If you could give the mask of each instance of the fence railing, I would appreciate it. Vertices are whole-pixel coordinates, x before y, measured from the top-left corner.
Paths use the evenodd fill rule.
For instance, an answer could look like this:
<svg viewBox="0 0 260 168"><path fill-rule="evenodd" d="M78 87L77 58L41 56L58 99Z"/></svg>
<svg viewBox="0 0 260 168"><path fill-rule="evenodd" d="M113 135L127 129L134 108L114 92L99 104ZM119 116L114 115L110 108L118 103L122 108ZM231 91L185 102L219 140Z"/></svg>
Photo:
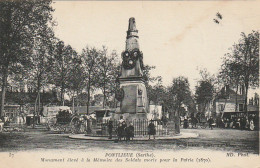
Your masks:
<svg viewBox="0 0 260 168"><path fill-rule="evenodd" d="M93 122L91 126L92 134L93 134L97 136L109 136L108 127L109 122L112 122L113 127L112 130L112 135L116 137L117 133L116 131L120 124L120 121L118 120L98 120L100 121ZM140 119L136 119L134 120L130 120L132 121L125 120L126 126L128 126L131 124L134 128L134 136L143 136L148 135L148 126L150 122L150 120ZM163 122L160 120L155 120L151 121L153 122L155 127L156 135L162 136L166 136L169 135L169 129L167 125L167 122Z"/></svg>

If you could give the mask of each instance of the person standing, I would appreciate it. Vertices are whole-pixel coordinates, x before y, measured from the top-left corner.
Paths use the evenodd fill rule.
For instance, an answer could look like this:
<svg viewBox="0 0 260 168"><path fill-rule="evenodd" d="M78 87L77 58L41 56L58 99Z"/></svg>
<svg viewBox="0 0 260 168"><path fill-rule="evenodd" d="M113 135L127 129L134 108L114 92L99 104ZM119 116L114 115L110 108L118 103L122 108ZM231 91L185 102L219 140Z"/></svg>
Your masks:
<svg viewBox="0 0 260 168"><path fill-rule="evenodd" d="M117 129L116 130L118 138L118 141L121 141L122 136L123 132L122 127L123 129L122 124L123 123L119 123L119 125Z"/></svg>
<svg viewBox="0 0 260 168"><path fill-rule="evenodd" d="M197 118L193 116L191 119L192 121L192 128L197 128L198 119Z"/></svg>
<svg viewBox="0 0 260 168"><path fill-rule="evenodd" d="M184 121L183 128L187 129L188 127L188 120L186 115L184 118Z"/></svg>
<svg viewBox="0 0 260 168"><path fill-rule="evenodd" d="M132 123L131 122L129 126L130 134L130 139L131 137L133 141L134 133L134 127Z"/></svg>
<svg viewBox="0 0 260 168"><path fill-rule="evenodd" d="M109 121L108 126L109 139L112 139L112 134L113 126L113 122L111 121Z"/></svg>
<svg viewBox="0 0 260 168"><path fill-rule="evenodd" d="M213 129L213 125L214 121L212 117L210 117L209 121L208 119L209 126L211 129L212 130Z"/></svg>
<svg viewBox="0 0 260 168"><path fill-rule="evenodd" d="M122 136L124 139L125 141L126 139L126 131L127 125L125 121L123 121L122 124Z"/></svg>
<svg viewBox="0 0 260 168"><path fill-rule="evenodd" d="M164 114L161 119L161 120L163 124L163 126L166 126L167 122L167 118Z"/></svg>
<svg viewBox="0 0 260 168"><path fill-rule="evenodd" d="M155 126L152 120L151 120L148 126L148 132L149 138L150 140L150 137L152 134L155 140L156 129L155 131Z"/></svg>

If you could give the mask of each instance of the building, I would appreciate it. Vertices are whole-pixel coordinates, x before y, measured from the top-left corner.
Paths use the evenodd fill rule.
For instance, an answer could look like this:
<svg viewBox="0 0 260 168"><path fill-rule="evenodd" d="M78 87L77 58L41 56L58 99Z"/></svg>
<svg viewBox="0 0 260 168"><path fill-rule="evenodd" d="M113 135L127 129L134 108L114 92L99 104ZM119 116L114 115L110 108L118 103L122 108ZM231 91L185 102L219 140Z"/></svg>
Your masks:
<svg viewBox="0 0 260 168"><path fill-rule="evenodd" d="M5 105L4 108L4 116L8 117L10 120L18 116L19 116L20 109L20 105Z"/></svg>
<svg viewBox="0 0 260 168"><path fill-rule="evenodd" d="M16 123L21 124L25 122L24 113L22 113L21 108L23 108L19 105L5 105L4 108L4 120L12 123Z"/></svg>
<svg viewBox="0 0 260 168"><path fill-rule="evenodd" d="M148 119L159 120L162 118L162 106L160 105L149 105L149 110L148 117L149 115Z"/></svg>
<svg viewBox="0 0 260 168"><path fill-rule="evenodd" d="M234 90L230 89L227 85L220 90L220 91L215 97L213 101L213 106L212 111L214 116L218 116L230 113L231 114L235 113L237 114L241 113L241 114L245 112L245 101L244 103L245 98L242 94L236 93ZM257 105L249 104L247 106L247 111L250 112L254 112L259 111L259 109Z"/></svg>

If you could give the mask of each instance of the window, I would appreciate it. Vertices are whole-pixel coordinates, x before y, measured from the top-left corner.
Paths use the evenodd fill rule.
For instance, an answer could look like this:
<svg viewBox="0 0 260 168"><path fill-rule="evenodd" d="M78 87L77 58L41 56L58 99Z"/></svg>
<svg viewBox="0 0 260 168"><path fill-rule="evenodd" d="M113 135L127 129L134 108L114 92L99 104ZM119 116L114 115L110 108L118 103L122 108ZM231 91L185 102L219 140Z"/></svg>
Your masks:
<svg viewBox="0 0 260 168"><path fill-rule="evenodd" d="M244 104L239 104L239 111L243 111L244 110L243 105Z"/></svg>
<svg viewBox="0 0 260 168"><path fill-rule="evenodd" d="M222 111L220 112L224 111L224 104L220 104L218 105L219 107L219 111Z"/></svg>

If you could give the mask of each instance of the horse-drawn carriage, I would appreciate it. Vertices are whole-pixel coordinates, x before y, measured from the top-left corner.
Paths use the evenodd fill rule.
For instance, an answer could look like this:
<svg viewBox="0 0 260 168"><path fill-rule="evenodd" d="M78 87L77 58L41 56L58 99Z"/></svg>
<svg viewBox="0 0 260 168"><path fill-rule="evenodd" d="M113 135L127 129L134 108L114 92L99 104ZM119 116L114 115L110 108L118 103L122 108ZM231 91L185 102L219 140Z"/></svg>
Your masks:
<svg viewBox="0 0 260 168"><path fill-rule="evenodd" d="M62 110L64 111L59 111L57 115L55 116L50 116L48 119L47 126L48 130L55 132L62 133L81 133L85 132L86 124L86 117L78 115L79 114L72 114L67 110Z"/></svg>

